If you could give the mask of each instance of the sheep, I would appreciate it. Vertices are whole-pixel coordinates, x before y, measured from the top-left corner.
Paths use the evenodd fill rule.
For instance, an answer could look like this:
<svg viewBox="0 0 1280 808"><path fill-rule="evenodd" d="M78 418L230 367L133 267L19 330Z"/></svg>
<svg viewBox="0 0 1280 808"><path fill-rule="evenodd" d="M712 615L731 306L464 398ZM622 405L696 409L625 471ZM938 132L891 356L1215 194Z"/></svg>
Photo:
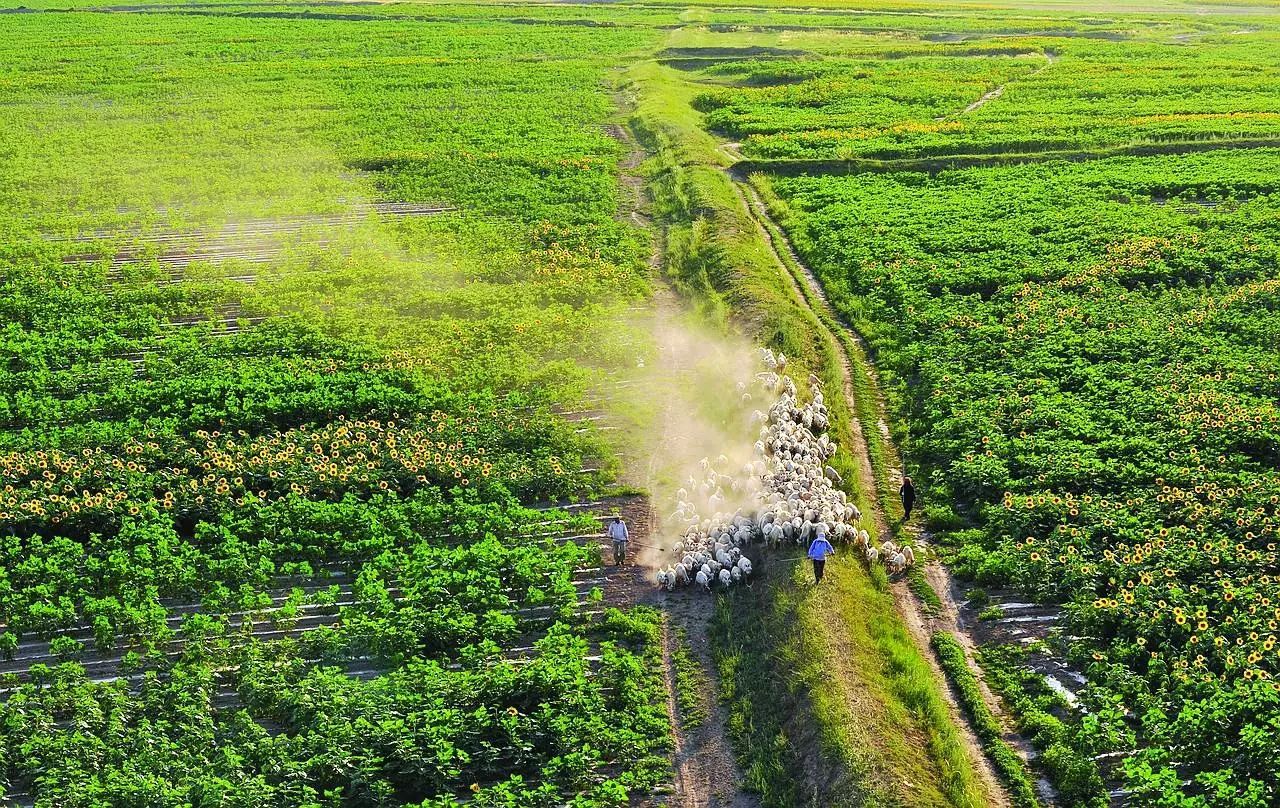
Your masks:
<svg viewBox="0 0 1280 808"><path fill-rule="evenodd" d="M800 400L795 379L785 375L786 356L765 351L760 352L765 371L734 387L733 395L755 397L762 388L773 399L753 412L751 433L757 433L743 444L751 458L737 468L730 464L726 453L700 460L702 472L680 492L671 523L682 526L682 534L674 555L683 563L683 574L672 566L662 580L684 586L691 576L706 588L744 582L751 574L751 563L740 550L758 539L775 548L786 542L803 543L820 532L839 541L852 541L875 562L883 556L858 525L862 515L839 487L844 481L828 462L836 453L838 447L827 432L828 414L819 379L810 377L806 389L807 403Z"/></svg>
<svg viewBox="0 0 1280 808"><path fill-rule="evenodd" d="M675 583L682 586L689 584L688 566L683 563L677 563L674 567L672 571Z"/></svg>
<svg viewBox="0 0 1280 808"><path fill-rule="evenodd" d="M674 580L673 575L664 569L660 569L656 575L656 579L659 586L669 591L671 591L674 585Z"/></svg>
<svg viewBox="0 0 1280 808"><path fill-rule="evenodd" d="M913 548L910 546L905 546L900 550L904 557L905 563L907 566L914 565L915 561L915 556Z"/></svg>
<svg viewBox="0 0 1280 808"><path fill-rule="evenodd" d="M906 566L906 560L904 555L900 550L887 559L886 565L890 574L896 574L901 572Z"/></svg>
<svg viewBox="0 0 1280 808"><path fill-rule="evenodd" d="M868 547L865 552L865 558L869 566L875 564L879 559L879 553L875 547Z"/></svg>
<svg viewBox="0 0 1280 808"><path fill-rule="evenodd" d="M705 590L710 591L710 577L707 572L700 570L696 577L696 583L701 586Z"/></svg>

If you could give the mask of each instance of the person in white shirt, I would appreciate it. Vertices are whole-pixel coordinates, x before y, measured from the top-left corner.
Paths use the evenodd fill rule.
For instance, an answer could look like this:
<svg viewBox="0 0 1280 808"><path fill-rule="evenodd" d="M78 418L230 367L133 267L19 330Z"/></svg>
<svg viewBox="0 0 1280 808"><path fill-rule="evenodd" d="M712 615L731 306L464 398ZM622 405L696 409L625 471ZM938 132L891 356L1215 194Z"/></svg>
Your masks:
<svg viewBox="0 0 1280 808"><path fill-rule="evenodd" d="M626 549L629 536L627 527L620 516L616 516L608 525L607 534L613 542L614 565L621 565L625 563Z"/></svg>

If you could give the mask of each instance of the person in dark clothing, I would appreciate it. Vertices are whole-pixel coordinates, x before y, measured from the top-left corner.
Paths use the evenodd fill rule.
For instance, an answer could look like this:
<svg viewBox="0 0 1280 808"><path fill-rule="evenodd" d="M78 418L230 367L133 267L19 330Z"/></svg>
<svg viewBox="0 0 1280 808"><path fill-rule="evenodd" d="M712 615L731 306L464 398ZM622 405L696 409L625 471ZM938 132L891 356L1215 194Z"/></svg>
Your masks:
<svg viewBox="0 0 1280 808"><path fill-rule="evenodd" d="M916 491L912 480L909 476L904 476L900 490L901 501L904 509L904 521L910 518L913 507L916 500Z"/></svg>
<svg viewBox="0 0 1280 808"><path fill-rule="evenodd" d="M823 533L819 532L808 548L808 557L812 560L816 585L820 583L823 577L826 558L835 552L834 548Z"/></svg>

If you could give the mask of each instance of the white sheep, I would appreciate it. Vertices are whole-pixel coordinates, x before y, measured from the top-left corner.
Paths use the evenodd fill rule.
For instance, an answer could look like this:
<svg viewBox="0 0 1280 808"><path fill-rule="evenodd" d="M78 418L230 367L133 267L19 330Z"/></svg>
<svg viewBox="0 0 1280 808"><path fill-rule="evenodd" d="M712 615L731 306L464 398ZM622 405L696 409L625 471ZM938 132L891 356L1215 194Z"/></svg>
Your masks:
<svg viewBox="0 0 1280 808"><path fill-rule="evenodd" d="M760 352L766 370L735 386L735 396L757 395L762 388L773 399L752 414L752 432L759 433L743 442L753 458L735 468L724 452L714 460L703 458L700 479L690 478L670 523L682 525L682 538L674 554L685 565L683 575L673 567L662 580L684 585L691 575L706 588L741 583L751 575L751 563L740 550L759 538L775 548L785 541L804 543L820 531L838 541L855 541L863 552L872 551L876 560L882 556L858 525L862 515L837 486L844 482L827 461L837 453L837 445L825 431L828 413L819 380L810 377L806 391L808 403L800 401L795 380L784 374L786 359L781 353ZM709 508L688 501L690 493Z"/></svg>
<svg viewBox="0 0 1280 808"><path fill-rule="evenodd" d="M900 550L887 559L886 565L890 574L896 574L901 572L906 566L906 559L904 554Z"/></svg>

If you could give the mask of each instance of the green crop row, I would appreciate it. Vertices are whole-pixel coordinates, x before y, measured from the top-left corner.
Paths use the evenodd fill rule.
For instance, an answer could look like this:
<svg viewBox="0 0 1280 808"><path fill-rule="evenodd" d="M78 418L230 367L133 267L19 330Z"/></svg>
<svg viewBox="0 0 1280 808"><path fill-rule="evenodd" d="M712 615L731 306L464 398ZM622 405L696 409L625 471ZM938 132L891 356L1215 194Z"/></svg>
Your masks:
<svg viewBox="0 0 1280 808"><path fill-rule="evenodd" d="M905 449L928 473L927 508L955 571L985 584L1014 585L1036 598L1065 603L1071 658L1091 676L1091 703L1119 737L1130 720L1101 708L1117 700L1129 709L1149 774L1131 768L1131 789L1165 791L1168 777L1220 783L1228 804L1245 804L1276 775L1273 763L1247 752L1255 733L1277 715L1277 622L1280 618L1280 583L1274 575L1280 446L1277 292L1276 151L1252 150L950 171L933 176L912 173L866 174L837 178L775 178L771 186L788 205L786 226L843 313L870 337L882 375L912 428Z"/></svg>
<svg viewBox="0 0 1280 808"><path fill-rule="evenodd" d="M1008 788L1010 797L1014 805L1020 808L1038 808L1041 804L1025 763L1004 739L1002 727L983 699L977 679L969 668L964 649L952 636L943 632L932 634L931 642L940 664L955 690L985 753Z"/></svg>

